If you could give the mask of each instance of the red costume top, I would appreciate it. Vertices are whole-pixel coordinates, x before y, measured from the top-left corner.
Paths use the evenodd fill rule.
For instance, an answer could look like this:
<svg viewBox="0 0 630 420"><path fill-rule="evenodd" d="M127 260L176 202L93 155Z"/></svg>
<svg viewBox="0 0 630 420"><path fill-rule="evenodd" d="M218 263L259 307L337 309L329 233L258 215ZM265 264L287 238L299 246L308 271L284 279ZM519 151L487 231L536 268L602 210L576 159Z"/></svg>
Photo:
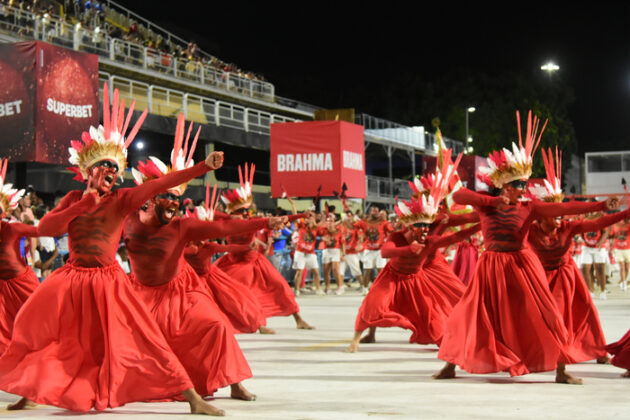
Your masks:
<svg viewBox="0 0 630 420"><path fill-rule="evenodd" d="M351 229L344 224L343 227L343 242L345 246L345 254L357 254L362 246L363 245L359 246L359 241L361 240L362 234L361 230L354 223Z"/></svg>
<svg viewBox="0 0 630 420"><path fill-rule="evenodd" d="M498 198L479 194L465 188L461 188L452 196L458 204L469 204L478 208L485 246L486 250L498 252L510 252L522 249L524 245L524 240L529 230L530 224L536 219L544 217L555 217L563 215L606 210L606 202L585 202L547 203L539 201L530 201L520 202L514 205L496 205Z"/></svg>
<svg viewBox="0 0 630 420"><path fill-rule="evenodd" d="M265 228L269 223L268 219L233 219L208 222L192 218L177 218L165 225L153 226L141 222L137 212L128 217L124 229L124 241L129 253L132 271L136 280L145 285L154 286L166 283L175 277L180 271L181 258L188 242L225 237L230 233L248 232L251 236L256 229Z"/></svg>
<svg viewBox="0 0 630 420"><path fill-rule="evenodd" d="M71 191L61 200L58 206L41 219L38 228L40 236L57 236L69 232L69 248L70 256L69 261L74 265L82 267L101 267L110 265L116 261L115 257L125 218L128 214L137 209L149 199L173 186L179 185L191 179L204 174L211 169L203 161L190 168L172 173L159 178L151 180L132 188L121 188L102 196L96 205L94 193L83 196L83 191Z"/></svg>
<svg viewBox="0 0 630 420"><path fill-rule="evenodd" d="M623 223L614 227L614 248L623 250L630 249L630 238L627 237L630 236L630 223Z"/></svg>
<svg viewBox="0 0 630 420"><path fill-rule="evenodd" d="M551 235L544 233L539 223L533 223L530 228L529 232L528 241L538 256L545 270L555 270L570 259L570 250L572 245L573 235L586 232L599 231L605 227L615 223L626 218L630 215L630 209L621 212L608 215L592 220L587 219L581 220L563 221L561 226Z"/></svg>
<svg viewBox="0 0 630 420"><path fill-rule="evenodd" d="M335 228L332 232L326 226L319 229L319 234L325 247L325 248L332 249L341 249L343 240L343 231L339 227Z"/></svg>
<svg viewBox="0 0 630 420"><path fill-rule="evenodd" d="M298 251L307 254L311 254L315 253L316 238L321 232L320 228L316 227L312 229L308 227L303 223L298 223L298 237L296 247L296 251Z"/></svg>
<svg viewBox="0 0 630 420"><path fill-rule="evenodd" d="M41 236L35 226L27 225L20 223L9 223L2 220L0 230L0 279L4 280L8 280L13 278L24 272L28 267L21 255L19 242L21 237L36 237Z"/></svg>
<svg viewBox="0 0 630 420"><path fill-rule="evenodd" d="M581 236L582 236L585 246L592 248L600 248L600 241L602 237L602 229L598 229L594 231L584 231ZM584 219L584 221L588 221L590 219Z"/></svg>
<svg viewBox="0 0 630 420"><path fill-rule="evenodd" d="M386 221L379 221L373 222L366 220L361 220L356 223L355 226L363 230L365 235L364 245L366 250L380 250L388 235L394 230L391 224Z"/></svg>

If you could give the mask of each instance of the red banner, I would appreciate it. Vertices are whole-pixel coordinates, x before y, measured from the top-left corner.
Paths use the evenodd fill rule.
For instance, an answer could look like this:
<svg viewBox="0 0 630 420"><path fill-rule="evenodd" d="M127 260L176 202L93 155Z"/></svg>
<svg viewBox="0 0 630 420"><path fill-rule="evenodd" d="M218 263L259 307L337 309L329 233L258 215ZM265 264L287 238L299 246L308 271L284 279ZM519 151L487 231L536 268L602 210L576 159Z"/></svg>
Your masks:
<svg viewBox="0 0 630 420"><path fill-rule="evenodd" d="M82 131L86 131L90 125L99 125L98 72L98 56L65 49L41 42L34 41L0 45L0 129L3 135L0 145L0 156L7 157L13 161L30 161L63 164L67 163L68 154L67 149L71 139L78 139Z"/></svg>
<svg viewBox="0 0 630 420"><path fill-rule="evenodd" d="M311 197L317 195L317 190L321 185L321 196L333 196L334 192L341 193L343 184L347 186L346 196L356 198L366 198L366 190L363 127L342 121L315 121L309 122L271 124L270 149L271 186L273 198L281 197L283 187L290 197Z"/></svg>

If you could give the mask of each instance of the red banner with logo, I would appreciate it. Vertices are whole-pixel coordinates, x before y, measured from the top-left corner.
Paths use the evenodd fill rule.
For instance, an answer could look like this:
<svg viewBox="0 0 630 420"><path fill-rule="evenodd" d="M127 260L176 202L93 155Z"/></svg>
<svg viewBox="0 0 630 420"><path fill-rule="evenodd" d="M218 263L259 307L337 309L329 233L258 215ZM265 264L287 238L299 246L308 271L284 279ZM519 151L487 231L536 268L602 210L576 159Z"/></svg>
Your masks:
<svg viewBox="0 0 630 420"><path fill-rule="evenodd" d="M66 49L41 42L34 41L0 45L0 129L3 134L0 144L0 156L8 158L13 161L26 161L63 164L67 163L70 140L79 138L82 131L86 131L90 125L99 125L98 72L98 56Z"/></svg>
<svg viewBox="0 0 630 420"><path fill-rule="evenodd" d="M341 121L314 121L308 122L271 124L270 149L271 188L273 198L281 197L284 189L290 197L311 197L317 195L317 190L321 185L321 196L333 196L335 192L341 194L343 183L347 185L346 196L356 198L366 198L364 143L362 126Z"/></svg>

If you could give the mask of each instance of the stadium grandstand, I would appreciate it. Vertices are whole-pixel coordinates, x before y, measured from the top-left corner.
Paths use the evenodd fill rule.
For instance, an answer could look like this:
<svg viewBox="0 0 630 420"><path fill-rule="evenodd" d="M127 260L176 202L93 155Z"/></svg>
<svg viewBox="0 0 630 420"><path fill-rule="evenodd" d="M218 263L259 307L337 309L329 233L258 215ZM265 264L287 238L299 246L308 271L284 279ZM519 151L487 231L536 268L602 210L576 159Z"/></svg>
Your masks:
<svg viewBox="0 0 630 420"><path fill-rule="evenodd" d="M112 1L70 0L57 1L49 0L29 1L1 0L0 5L0 43L39 41L68 49L97 55L100 95L105 82L117 89L128 105L135 98L137 113L149 109L149 115L130 154L131 166L151 155L165 158L173 135L177 113L183 112L187 120L203 125L200 140L205 147L198 147L200 156L212 149L225 150L227 159L224 171L217 172L219 187L229 187L231 183L238 182L236 166L244 161L256 162L256 200L262 208L273 208L276 204L269 198L270 172L269 153L270 127L272 123L335 119L334 112L321 112L321 107L277 95L273 83L254 71L242 69L200 49L193 41L183 39ZM367 196L364 204L377 203L392 205L396 196L405 197L411 194L406 179L424 170L423 156L434 156L437 149L436 138L421 127L409 127L351 110L345 120L364 126ZM50 165L33 162L22 162L12 165L18 185L32 185L39 191L50 193L68 190L72 175L61 166L51 175ZM464 150L463 142L444 139L445 144L457 153ZM203 197L201 183L197 182L188 193L194 197Z"/></svg>

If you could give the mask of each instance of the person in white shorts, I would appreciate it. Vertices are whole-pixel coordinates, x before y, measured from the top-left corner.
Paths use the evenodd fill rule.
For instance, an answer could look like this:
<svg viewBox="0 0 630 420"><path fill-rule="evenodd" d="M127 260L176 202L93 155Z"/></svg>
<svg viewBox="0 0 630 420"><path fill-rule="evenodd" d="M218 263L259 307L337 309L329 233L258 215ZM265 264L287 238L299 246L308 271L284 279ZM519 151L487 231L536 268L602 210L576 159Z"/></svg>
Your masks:
<svg viewBox="0 0 630 420"><path fill-rule="evenodd" d="M605 229L593 232L588 232L581 234L585 245L582 249L581 260L581 267L586 283L593 294L599 292L599 299L606 299L606 264L608 260L608 252L603 245L608 237L608 231ZM589 216L589 218L599 217L598 213Z"/></svg>
<svg viewBox="0 0 630 420"><path fill-rule="evenodd" d="M321 295L326 294L321 290L319 270L319 266L315 252L315 240L318 235L319 230L313 216L297 224L298 230L298 237L296 246L296 250L294 254L293 269L296 270L294 280L294 292L297 297L300 293L300 285L304 268L312 271L314 288L316 294Z"/></svg>
<svg viewBox="0 0 630 420"><path fill-rule="evenodd" d="M350 274L352 278L356 278L361 286L363 283L363 278L360 263L360 252L363 247L363 235L361 229L355 227L353 211L347 210L342 224L343 228L343 240L345 247L345 257L340 263L340 273L343 279L346 269L346 265L350 270Z"/></svg>
<svg viewBox="0 0 630 420"><path fill-rule="evenodd" d="M337 289L335 293L339 295L344 293L344 289L343 278L340 272L340 261L344 258L345 250L345 246L343 242L343 233L337 224L335 215L332 213L327 216L326 227L321 229L321 238L326 247L323 251L322 256L323 270L325 286L325 293L330 293L330 283L331 271L334 276L337 283Z"/></svg>

